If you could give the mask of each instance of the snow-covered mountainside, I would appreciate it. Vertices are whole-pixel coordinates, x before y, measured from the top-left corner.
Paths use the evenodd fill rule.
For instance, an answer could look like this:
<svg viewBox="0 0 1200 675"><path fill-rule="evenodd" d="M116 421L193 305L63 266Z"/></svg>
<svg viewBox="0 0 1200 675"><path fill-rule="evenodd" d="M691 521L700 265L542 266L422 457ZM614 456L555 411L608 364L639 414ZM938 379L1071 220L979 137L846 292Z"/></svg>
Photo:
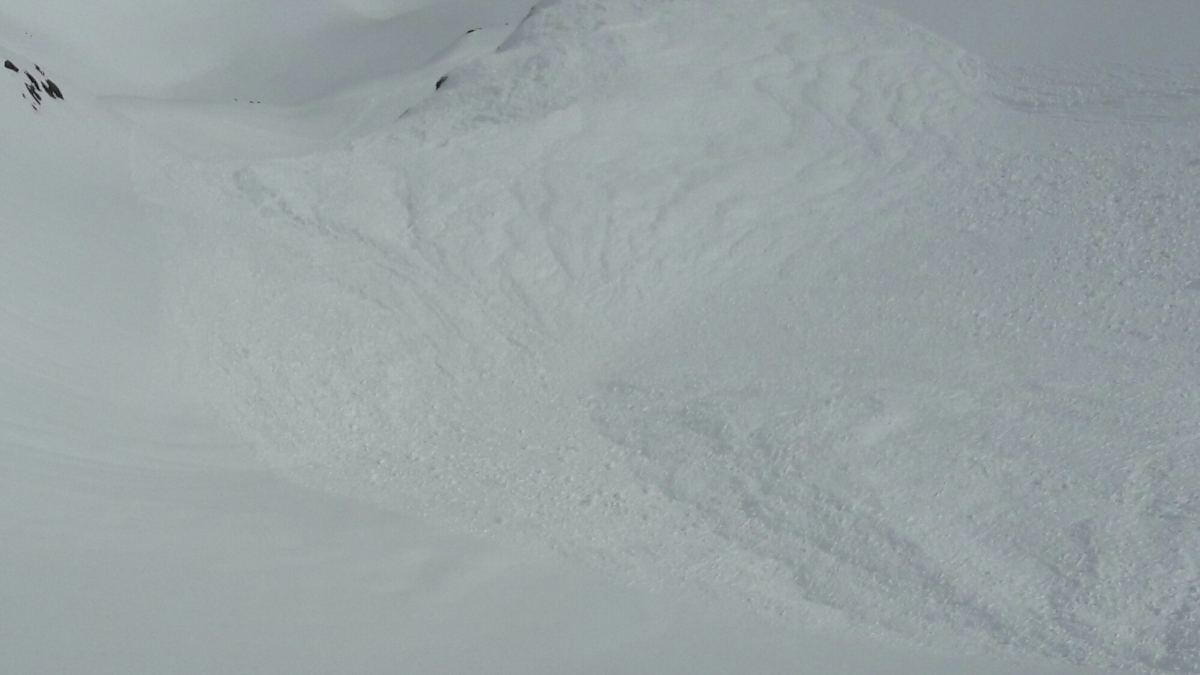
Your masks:
<svg viewBox="0 0 1200 675"><path fill-rule="evenodd" d="M110 248L68 252L73 217L109 203L81 195L48 245L12 227L9 317L0 328L33 344L26 319L61 337L86 324L111 348L102 359L64 338L64 373L102 363L144 409L201 402L270 469L289 480L601 573L607 582L657 590L718 611L744 612L781 630L864 634L950 653L987 652L1109 669L1200 673L1200 229L1200 69L1001 70L890 14L845 2L612 0L542 2L523 21L515 7L472 15L468 3L315 3L340 19L280 31L280 51L262 59L230 35L204 72L162 66L151 79L126 72L93 101L84 81L50 74L67 95L32 112L13 84L6 120L22 116L22 133L56 133L81 118L127 130L129 142L45 141L61 154L87 147L82 166L124 166L85 180L140 219L97 240ZM20 302L48 296L35 253L51 261L84 260L114 293L111 310L89 310L88 295L61 307L63 329ZM422 51L391 51L389 20L441 16ZM13 409L0 432L57 407L0 387ZM13 185L46 185L60 164L46 162L45 176L7 167ZM13 379L49 391L5 341ZM179 379L181 394L161 395L160 374L131 379L149 363ZM28 210L28 190L5 190L7 208ZM110 330L80 315L124 317ZM348 44L360 46L345 69L335 56Z"/></svg>
<svg viewBox="0 0 1200 675"><path fill-rule="evenodd" d="M1148 0L1144 2L1125 0L995 0L991 2L955 2L951 0L866 0L872 5L893 11L945 37L993 63L1011 65L1020 64L1058 67L1067 64L1097 66L1101 71L1113 65L1160 67L1200 63L1200 45L1194 38L1200 31L1200 13L1190 0Z"/></svg>

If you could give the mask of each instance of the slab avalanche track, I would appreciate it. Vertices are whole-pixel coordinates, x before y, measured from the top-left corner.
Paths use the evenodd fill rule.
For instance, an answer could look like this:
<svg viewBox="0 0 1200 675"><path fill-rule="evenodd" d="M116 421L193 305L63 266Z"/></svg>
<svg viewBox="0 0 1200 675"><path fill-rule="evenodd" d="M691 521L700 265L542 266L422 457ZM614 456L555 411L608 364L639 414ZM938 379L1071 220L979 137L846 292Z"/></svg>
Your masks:
<svg viewBox="0 0 1200 675"><path fill-rule="evenodd" d="M221 400L272 467L297 481L366 498L464 529L553 550L626 579L737 601L786 622L849 624L941 648L1036 653L1103 667L1200 672L1199 341L1200 249L1195 95L1179 94L1168 117L1122 117L1115 99L1088 100L1029 78L996 79L964 53L889 16L847 6L775 0L734 3L564 0L539 6L498 52L452 72L440 91L387 128L326 152L282 159L206 161L147 147L137 159L142 193L163 206L175 273L174 306L190 378Z"/></svg>

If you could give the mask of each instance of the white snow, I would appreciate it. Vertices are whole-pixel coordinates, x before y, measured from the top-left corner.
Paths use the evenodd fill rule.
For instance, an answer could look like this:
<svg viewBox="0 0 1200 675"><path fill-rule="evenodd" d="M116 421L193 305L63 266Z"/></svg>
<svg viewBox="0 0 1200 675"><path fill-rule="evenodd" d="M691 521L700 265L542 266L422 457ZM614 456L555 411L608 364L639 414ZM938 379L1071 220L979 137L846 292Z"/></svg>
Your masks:
<svg viewBox="0 0 1200 675"><path fill-rule="evenodd" d="M543 2L407 1L213 2L166 8L133 0L92 8L58 0L0 9L0 55L65 94L33 106L25 74L0 71L0 214L0 670L7 672L1003 672L1200 672L1200 360L1194 327L1200 325L1200 73L1184 40L1163 40L1200 13L1164 0L1115 45L1068 48L990 18L995 8L879 0L950 40L884 11L845 2L612 0ZM1085 24L1108 25L1129 8L1114 0Z"/></svg>
<svg viewBox="0 0 1200 675"><path fill-rule="evenodd" d="M1055 66L1067 64L1095 66L1102 69L1116 65L1148 67L1165 67L1200 63L1200 43L1194 37L1200 33L1200 14L1191 0L994 0L990 2L955 2L951 0L867 0L873 5L898 13L997 64Z"/></svg>

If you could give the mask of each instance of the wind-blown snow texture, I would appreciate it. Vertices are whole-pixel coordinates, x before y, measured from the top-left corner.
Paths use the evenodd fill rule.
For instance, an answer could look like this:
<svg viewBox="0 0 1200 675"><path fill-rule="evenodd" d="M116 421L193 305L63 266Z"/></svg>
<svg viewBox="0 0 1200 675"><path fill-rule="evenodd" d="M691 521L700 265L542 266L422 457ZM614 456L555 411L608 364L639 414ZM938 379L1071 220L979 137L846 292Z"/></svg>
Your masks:
<svg viewBox="0 0 1200 675"><path fill-rule="evenodd" d="M739 3L565 0L541 5L497 53L451 72L443 87L392 125L324 153L283 159L206 162L145 147L137 159L140 190L169 211L183 358L194 355L193 381L222 396L273 467L302 482L364 497L472 531L555 550L624 578L739 601L790 624L851 624L944 649L998 649L1114 668L1200 672L1200 396L1199 142L1197 72L1117 71L1079 76L990 71L964 53L885 14L834 4L765 0Z"/></svg>

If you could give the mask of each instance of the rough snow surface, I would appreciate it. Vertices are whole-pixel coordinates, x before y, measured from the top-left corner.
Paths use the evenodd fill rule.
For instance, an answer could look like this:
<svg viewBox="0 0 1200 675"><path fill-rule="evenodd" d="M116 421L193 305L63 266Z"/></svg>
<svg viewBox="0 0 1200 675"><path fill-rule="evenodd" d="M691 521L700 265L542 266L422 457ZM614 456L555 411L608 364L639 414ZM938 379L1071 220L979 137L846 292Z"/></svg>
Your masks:
<svg viewBox="0 0 1200 675"><path fill-rule="evenodd" d="M474 531L549 548L624 578L736 600L793 624L853 624L945 649L1000 649L1107 667L1193 671L1200 667L1196 454L1198 293L1196 94L1142 72L1113 97L1028 71L1005 75L894 19L842 5L791 3L564 2L540 7L495 55L453 72L442 90L393 125L335 152L283 160L199 164L185 158L146 156L139 188L180 213L173 244L196 269L182 273L186 338L209 360L201 375L216 390L233 392L238 415L272 465L298 480L369 498ZM1171 105L1146 104L1147 90L1160 91Z"/></svg>
<svg viewBox="0 0 1200 675"><path fill-rule="evenodd" d="M986 3L960 2L952 0L866 0L869 4L890 10L932 30L994 63L1012 65L1019 64L1057 67L1066 64L1106 69L1116 64L1165 67L1200 64L1200 45L1194 38L1200 31L1200 14L1191 0L995 0Z"/></svg>
<svg viewBox="0 0 1200 675"><path fill-rule="evenodd" d="M133 584L142 554L168 596L197 558L150 555L151 542L237 542L282 533L223 557L229 574L200 577L217 598L242 598L278 568L279 590L236 603L239 626L260 626L288 606L295 620L263 641L287 646L327 611L406 636L459 635L479 651L406 648L335 631L324 638L371 670L408 657L448 673L484 664L500 673L586 667L687 673L737 662L749 672L976 671L984 666L902 658L850 641L859 659L834 659L810 630L879 637L949 653L985 652L1107 669L1200 672L1200 351L1199 100L1196 70L998 68L886 13L836 2L615 0L542 2L523 22L459 37L430 31L433 48L378 65L390 28L442 4L354 1L314 4L313 25L285 24L274 37L293 56L279 62L232 28L194 59L124 70L100 60L115 99L71 95L32 114L15 89L2 104L17 133L6 147L40 160L6 167L3 197L15 219L5 232L3 434L13 580L0 589L33 614L53 579L85 576L87 565L61 564L39 578L39 559L110 559L107 596ZM493 542L479 545L291 489L238 467L244 447L282 477ZM642 598L648 588L731 618L728 628ZM132 602L115 615L141 636L150 605ZM210 658L245 668L265 652L227 649ZM214 641L220 621L170 628ZM610 583L634 588L588 618ZM77 186L62 200L30 199L58 181ZM223 421L226 436L189 430L210 413ZM56 53L29 33L4 44ZM544 556L602 577L578 582ZM537 651L548 622L564 626L547 634L560 651ZM461 5L440 27L478 20ZM352 42L349 72L330 57ZM202 616L219 616L215 603L191 600ZM334 536L345 522L359 525L359 536ZM273 16L268 1L238 11ZM314 543L308 520L334 539ZM145 59L154 44L131 32ZM9 11L30 24L33 5ZM517 618L511 634L487 631Z"/></svg>

